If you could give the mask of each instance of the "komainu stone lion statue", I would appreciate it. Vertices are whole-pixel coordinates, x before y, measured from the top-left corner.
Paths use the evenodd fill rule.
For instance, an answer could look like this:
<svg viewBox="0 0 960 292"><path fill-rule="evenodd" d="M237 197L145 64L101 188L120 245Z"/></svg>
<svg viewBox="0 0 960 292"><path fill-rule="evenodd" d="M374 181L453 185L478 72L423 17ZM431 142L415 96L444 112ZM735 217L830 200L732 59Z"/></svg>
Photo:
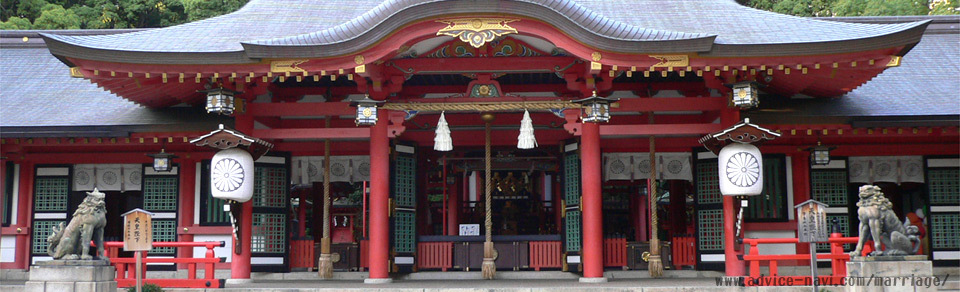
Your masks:
<svg viewBox="0 0 960 292"><path fill-rule="evenodd" d="M859 188L858 216L860 221L859 226L859 239L855 250L849 254L853 256L859 256L862 252L865 242L871 238L874 242L874 250L869 256L915 255L919 248L918 227L911 225L908 221L900 222L892 210L892 203L884 196L879 187L872 185L865 185ZM885 246L885 250L881 251L881 243Z"/></svg>
<svg viewBox="0 0 960 292"><path fill-rule="evenodd" d="M103 230L106 224L104 194L96 189L91 192L87 192L87 196L74 212L73 217L66 227L61 223L53 228L53 233L47 238L48 248L48 254L56 260L74 260L78 259L87 260L94 259L89 253L91 239L95 240L97 248L97 255L102 258L104 254Z"/></svg>

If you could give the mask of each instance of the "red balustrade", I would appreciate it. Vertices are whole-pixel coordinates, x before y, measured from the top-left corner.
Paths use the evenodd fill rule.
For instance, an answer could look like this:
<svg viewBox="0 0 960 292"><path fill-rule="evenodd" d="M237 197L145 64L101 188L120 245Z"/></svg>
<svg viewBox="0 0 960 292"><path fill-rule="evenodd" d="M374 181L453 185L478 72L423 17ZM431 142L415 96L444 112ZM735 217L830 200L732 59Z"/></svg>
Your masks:
<svg viewBox="0 0 960 292"><path fill-rule="evenodd" d="M695 241L694 237L673 237L672 248L673 266L680 270L684 266L695 266L696 262Z"/></svg>
<svg viewBox="0 0 960 292"><path fill-rule="evenodd" d="M605 267L627 267L627 242L626 238L604 238L604 250L603 252L604 258L603 262Z"/></svg>
<svg viewBox="0 0 960 292"><path fill-rule="evenodd" d="M310 239L304 240L291 240L290 259L291 268L307 268L309 269L314 267L317 256L315 253L314 240Z"/></svg>
<svg viewBox="0 0 960 292"><path fill-rule="evenodd" d="M561 250L562 246L560 241L531 241L529 244L529 267L530 267L539 272L541 268L562 268L562 252Z"/></svg>
<svg viewBox="0 0 960 292"><path fill-rule="evenodd" d="M166 288L224 288L224 279L215 279L215 263L223 263L226 258L217 258L214 251L214 247L223 247L225 243L221 242L153 242L153 248L164 247L184 248L205 247L206 252L203 258L152 258L147 256L147 252L141 252L143 283L148 284L154 284ZM119 288L130 287L136 285L136 257L119 257L119 251L123 246L123 242L112 241L114 242L105 242L105 252L111 263L115 266L117 274L116 280ZM146 278L147 263L160 263L185 264L188 270L186 279L156 279ZM197 265L204 265L204 275L202 279L197 278Z"/></svg>
<svg viewBox="0 0 960 292"><path fill-rule="evenodd" d="M416 261L419 269L440 269L443 271L447 271L447 269L452 268L453 258L453 242L419 242L417 248Z"/></svg>
<svg viewBox="0 0 960 292"><path fill-rule="evenodd" d="M745 280L746 286L761 286L770 284L795 283L795 285L811 285L809 276L779 276L778 261L801 261L810 259L810 254L768 255L759 255L759 244L799 244L799 240L795 238L760 238L758 239L744 239L743 242L749 246L749 254L744 255L743 259L749 265L749 274ZM838 233L833 233L828 240L832 251L828 254L818 254L816 259L831 259L832 275L818 276L821 285L843 285L844 279L847 275L846 264L850 259L850 255L843 251L843 244L857 243L858 237L843 237ZM755 281L761 277L760 268L763 263L767 263L769 267L769 275L762 278L792 278L792 281Z"/></svg>

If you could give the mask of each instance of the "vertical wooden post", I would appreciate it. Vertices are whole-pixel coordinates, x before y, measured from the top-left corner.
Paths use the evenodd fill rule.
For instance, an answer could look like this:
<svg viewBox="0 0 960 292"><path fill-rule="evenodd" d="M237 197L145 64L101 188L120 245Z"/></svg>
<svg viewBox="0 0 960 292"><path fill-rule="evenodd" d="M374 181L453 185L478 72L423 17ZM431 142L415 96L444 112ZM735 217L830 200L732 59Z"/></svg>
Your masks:
<svg viewBox="0 0 960 292"><path fill-rule="evenodd" d="M371 193L369 201L370 205L370 216L369 220L370 228L369 269L370 267L369 277L364 283L387 283L391 281L388 277L389 244L390 240L389 233L389 220L388 216L389 208L388 198L389 194L389 159L388 122L386 118L388 114L388 110L381 110L377 116L381 117L371 129L370 134L370 176Z"/></svg>
<svg viewBox="0 0 960 292"><path fill-rule="evenodd" d="M136 264L135 270L136 276L136 291L138 292L142 292L142 276L143 278L142 271L142 262L141 251L137 251L135 252Z"/></svg>
<svg viewBox="0 0 960 292"><path fill-rule="evenodd" d="M603 282L607 280L603 276L603 241L602 208L601 154L600 143L599 124L586 122L581 125L581 170L582 192L581 202L582 214L582 254L583 276L580 282Z"/></svg>
<svg viewBox="0 0 960 292"><path fill-rule="evenodd" d="M179 171L179 196L180 204L179 225L185 232L194 225L194 216L196 197L195 191L196 183L196 161L188 158L180 160ZM177 248L177 256L181 258L193 258L193 248ZM195 239L193 233L184 233L179 235L179 241L186 242L191 242ZM184 264L179 264L180 269L184 267ZM214 207L223 207L221 206L211 206Z"/></svg>
<svg viewBox="0 0 960 292"><path fill-rule="evenodd" d="M31 246L30 239L32 230L33 206L33 197L35 166L34 162L24 161L20 163L19 194L18 207L17 220L17 226L22 226L26 232L20 233L16 236L17 243L16 245L18 249L15 255L15 262L18 269L26 269L30 266Z"/></svg>
<svg viewBox="0 0 960 292"><path fill-rule="evenodd" d="M240 236L239 240L242 248L240 254L234 253L231 260L231 275L230 279L240 283L249 282L251 271L251 252L252 226L253 200L241 204L241 217ZM254 125L253 117L248 114L236 115L235 125L237 130L243 133L249 133L253 131Z"/></svg>
<svg viewBox="0 0 960 292"><path fill-rule="evenodd" d="M741 276L745 275L745 263L737 257L743 253L737 251L737 246L735 225L737 214L739 210L739 202L735 202L734 196L723 196L723 215L725 268L726 276ZM734 108L725 108L721 113L721 125L726 128L733 125L740 121L740 113L738 109Z"/></svg>

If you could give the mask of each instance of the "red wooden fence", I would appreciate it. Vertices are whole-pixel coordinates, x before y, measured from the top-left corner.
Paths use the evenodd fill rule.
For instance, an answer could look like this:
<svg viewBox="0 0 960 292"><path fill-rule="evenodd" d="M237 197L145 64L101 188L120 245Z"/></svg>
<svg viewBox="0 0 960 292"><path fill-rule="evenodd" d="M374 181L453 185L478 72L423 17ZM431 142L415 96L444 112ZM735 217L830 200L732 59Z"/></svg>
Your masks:
<svg viewBox="0 0 960 292"><path fill-rule="evenodd" d="M562 262L561 241L531 241L529 244L529 266L538 272L542 268L562 268Z"/></svg>
<svg viewBox="0 0 960 292"><path fill-rule="evenodd" d="M141 271L145 277L148 263L163 263L186 264L188 268L187 279L159 279L143 278L143 284L154 284L166 288L224 288L224 279L214 279L215 268L213 264L224 262L225 258L216 258L214 251L214 247L223 247L225 243L221 242L154 242L152 247L168 247L183 248L206 247L206 252L204 258L151 258L146 256L147 252L142 252L141 256L143 269ZM119 249L123 247L123 242L104 242L106 252L111 264L115 265L117 275L116 280L119 288L136 286L136 275L135 271L136 257L119 257ZM197 279L197 264L204 264L204 275L203 279Z"/></svg>
<svg viewBox="0 0 960 292"><path fill-rule="evenodd" d="M604 238L604 267L627 267L627 242L626 238Z"/></svg>
<svg viewBox="0 0 960 292"><path fill-rule="evenodd" d="M695 242L694 237L673 237L672 248L673 266L678 269L682 269L682 266L695 266L696 264Z"/></svg>
<svg viewBox="0 0 960 292"><path fill-rule="evenodd" d="M304 240L291 240L290 259L291 268L307 268L309 269L314 267L316 258L315 251L314 240L310 239L306 239Z"/></svg>
<svg viewBox="0 0 960 292"><path fill-rule="evenodd" d="M452 242L419 242L417 248L416 261L419 269L440 269L443 271L447 271L447 269L452 268L453 244Z"/></svg>
<svg viewBox="0 0 960 292"><path fill-rule="evenodd" d="M750 245L749 254L743 256L749 267L749 275L745 280L746 286L762 286L786 283L807 286L811 285L809 276L779 276L778 271L778 261L795 260L810 260L810 254L766 255L759 255L758 244L779 244L788 243L799 244L799 240L795 238L761 238L759 239L743 239L744 243ZM843 237L838 233L833 233L829 239L832 251L828 254L818 254L817 259L831 259L832 275L819 276L821 285L843 285L844 279L847 275L846 268L846 262L850 260L850 256L843 251L843 244L857 243L858 237ZM763 262L767 262L769 266L769 276L761 276L760 267ZM759 278L793 278L793 281L780 281L780 279L773 279L773 281L758 281Z"/></svg>

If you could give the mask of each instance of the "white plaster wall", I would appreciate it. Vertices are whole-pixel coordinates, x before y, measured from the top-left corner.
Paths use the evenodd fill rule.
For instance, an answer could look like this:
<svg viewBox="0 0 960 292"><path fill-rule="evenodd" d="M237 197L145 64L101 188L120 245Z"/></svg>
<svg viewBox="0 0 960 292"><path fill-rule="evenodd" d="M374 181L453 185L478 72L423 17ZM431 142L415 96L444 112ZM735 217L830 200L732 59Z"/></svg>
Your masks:
<svg viewBox="0 0 960 292"><path fill-rule="evenodd" d="M16 236L2 236L0 239L0 262L14 262L15 258L16 244Z"/></svg>
<svg viewBox="0 0 960 292"><path fill-rule="evenodd" d="M796 254L796 244L760 244L758 247L760 256L761 255ZM796 238L795 231L791 230L784 230L780 231L745 231L745 238ZM749 253L749 246L745 245L748 251Z"/></svg>
<svg viewBox="0 0 960 292"><path fill-rule="evenodd" d="M232 235L228 234L220 235L201 235L197 234L199 235L194 235L194 241L198 242L209 241L225 241L225 247L218 247L214 248L215 257L226 257L226 261L230 262L232 258ZM195 247L193 251L193 257L204 257L206 253L206 247Z"/></svg>

